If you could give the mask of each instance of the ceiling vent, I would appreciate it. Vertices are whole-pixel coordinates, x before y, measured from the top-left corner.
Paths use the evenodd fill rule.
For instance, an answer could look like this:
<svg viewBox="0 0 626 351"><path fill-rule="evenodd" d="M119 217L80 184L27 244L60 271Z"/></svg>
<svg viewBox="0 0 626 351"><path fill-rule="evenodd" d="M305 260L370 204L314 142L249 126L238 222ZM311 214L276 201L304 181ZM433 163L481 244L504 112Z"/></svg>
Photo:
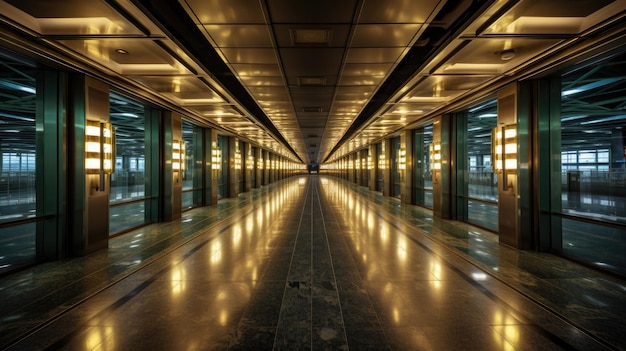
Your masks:
<svg viewBox="0 0 626 351"><path fill-rule="evenodd" d="M325 86L326 84L326 77L299 77L298 80L299 86L306 87L316 87Z"/></svg>
<svg viewBox="0 0 626 351"><path fill-rule="evenodd" d="M292 42L294 46L329 46L331 41L332 34L331 30L325 29L291 29Z"/></svg>
<svg viewBox="0 0 626 351"><path fill-rule="evenodd" d="M314 107L304 107L302 108L302 112L318 113L322 112L322 107L318 107L312 106Z"/></svg>

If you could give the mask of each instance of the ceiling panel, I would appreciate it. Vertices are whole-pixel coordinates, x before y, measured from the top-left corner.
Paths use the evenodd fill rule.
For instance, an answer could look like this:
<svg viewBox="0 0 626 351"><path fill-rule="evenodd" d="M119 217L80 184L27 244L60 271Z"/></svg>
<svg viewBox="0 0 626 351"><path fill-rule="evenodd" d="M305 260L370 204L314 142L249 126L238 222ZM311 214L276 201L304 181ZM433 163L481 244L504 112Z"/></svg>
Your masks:
<svg viewBox="0 0 626 351"><path fill-rule="evenodd" d="M354 32L354 36L350 46L358 48L379 47L405 47L410 45L417 32L422 26L422 24L367 24L363 25L357 25Z"/></svg>
<svg viewBox="0 0 626 351"><path fill-rule="evenodd" d="M208 33L211 38L218 47L222 48L226 47L231 48L249 47L254 48L269 48L273 47L273 42L267 25L214 25L204 24L206 25L201 25Z"/></svg>
<svg viewBox="0 0 626 351"><path fill-rule="evenodd" d="M142 32L131 23L123 16L112 8L104 1L94 1L70 0L58 1L36 0L6 0L4 1L22 12L13 16L19 16L19 22L38 33L46 35L78 35L82 36L93 35L106 35L110 36L131 35L142 35ZM3 14L13 13L14 9L4 9L2 4Z"/></svg>
<svg viewBox="0 0 626 351"><path fill-rule="evenodd" d="M286 156L306 162L337 157L346 150L362 145L363 140L374 140L430 117L429 113L443 110L484 87L508 78L552 52L593 37L593 32L626 11L626 1L537 0L503 1L388 0L384 1L336 0L297 1L291 0L182 0L176 1L132 0L65 0L0 0L0 21L70 57L125 82L134 81L133 87L147 90L183 107L192 117L221 127L223 132L251 138L251 142L282 149Z"/></svg>
<svg viewBox="0 0 626 351"><path fill-rule="evenodd" d="M423 23L427 21L428 17L432 15L433 10L442 2L438 0L424 0L418 1L396 0L387 0L385 1L366 1L360 14L359 19L360 23Z"/></svg>
<svg viewBox="0 0 626 351"><path fill-rule="evenodd" d="M199 23L210 24L244 23L253 24L264 24L265 20L262 8L258 0L231 0L227 1L215 0L184 0L192 11Z"/></svg>

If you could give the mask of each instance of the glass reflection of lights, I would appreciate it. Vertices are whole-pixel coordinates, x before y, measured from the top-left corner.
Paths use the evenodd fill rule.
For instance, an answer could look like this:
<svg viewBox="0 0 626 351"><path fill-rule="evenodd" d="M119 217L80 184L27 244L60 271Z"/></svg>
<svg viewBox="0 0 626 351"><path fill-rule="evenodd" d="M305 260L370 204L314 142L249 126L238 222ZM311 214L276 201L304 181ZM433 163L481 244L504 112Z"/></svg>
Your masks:
<svg viewBox="0 0 626 351"><path fill-rule="evenodd" d="M238 247L241 241L242 235L242 231L241 227L238 223L234 225L233 230L233 245L236 247L234 248Z"/></svg>
<svg viewBox="0 0 626 351"><path fill-rule="evenodd" d="M248 235L252 234L254 227L254 225L252 216L248 216L246 220L246 232Z"/></svg>
<svg viewBox="0 0 626 351"><path fill-rule="evenodd" d="M172 294L176 296L183 292L186 287L186 269L178 267L172 270L171 275L171 280Z"/></svg>
<svg viewBox="0 0 626 351"><path fill-rule="evenodd" d="M384 226L381 228L380 237L381 239L383 244L386 244L388 240L388 231L386 226Z"/></svg>
<svg viewBox="0 0 626 351"><path fill-rule="evenodd" d="M257 225L260 227L262 227L263 221L263 210L264 209L260 208L257 213Z"/></svg>
<svg viewBox="0 0 626 351"><path fill-rule="evenodd" d="M393 310L393 317L395 322L398 323L400 322L400 318L399 311L397 307L394 307Z"/></svg>
<svg viewBox="0 0 626 351"><path fill-rule="evenodd" d="M109 349L110 350L117 349L119 345L115 345L114 331L113 327L108 326L106 327L94 327L89 329L89 332L85 341L85 348L89 350L100 349L105 350Z"/></svg>
<svg viewBox="0 0 626 351"><path fill-rule="evenodd" d="M221 326L226 326L228 323L228 319L229 315L227 310L222 310L220 311L219 322Z"/></svg>
<svg viewBox="0 0 626 351"><path fill-rule="evenodd" d="M488 275L486 273L482 272L475 272L471 274L473 279L477 281L484 281L488 279Z"/></svg>
<svg viewBox="0 0 626 351"><path fill-rule="evenodd" d="M397 255L400 260L400 261L405 262L407 258L408 254L407 253L407 245L406 240L403 236L398 239L397 251Z"/></svg>
<svg viewBox="0 0 626 351"><path fill-rule="evenodd" d="M300 185L305 185L306 183L306 178L299 178L298 183Z"/></svg>
<svg viewBox="0 0 626 351"><path fill-rule="evenodd" d="M502 311L494 311L494 325L499 326L494 332L494 337L499 344L501 344L501 350L515 350L513 345L519 345L520 335L519 322L514 318L508 314L503 315Z"/></svg>
<svg viewBox="0 0 626 351"><path fill-rule="evenodd" d="M436 289L441 287L442 275L443 275L441 263L435 260L434 260L430 262L430 268L429 272L434 279L435 280L430 280L432 287L433 285Z"/></svg>
<svg viewBox="0 0 626 351"><path fill-rule="evenodd" d="M222 246L221 241L217 240L211 244L211 250L210 259L211 263L220 263L222 259Z"/></svg>

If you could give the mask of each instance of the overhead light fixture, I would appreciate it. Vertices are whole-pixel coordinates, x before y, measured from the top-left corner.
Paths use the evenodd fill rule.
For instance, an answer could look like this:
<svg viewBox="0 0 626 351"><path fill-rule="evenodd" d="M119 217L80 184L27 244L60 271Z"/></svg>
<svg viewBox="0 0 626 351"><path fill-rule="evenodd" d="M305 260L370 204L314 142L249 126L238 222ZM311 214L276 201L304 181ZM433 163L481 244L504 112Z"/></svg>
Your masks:
<svg viewBox="0 0 626 351"><path fill-rule="evenodd" d="M120 49L116 49L115 52L118 52L116 53L124 55L128 54L128 51L127 51L123 49L119 48Z"/></svg>
<svg viewBox="0 0 626 351"><path fill-rule="evenodd" d="M513 49L509 49L502 51L500 54L500 59L504 61L508 61L512 59L516 56L516 51Z"/></svg>

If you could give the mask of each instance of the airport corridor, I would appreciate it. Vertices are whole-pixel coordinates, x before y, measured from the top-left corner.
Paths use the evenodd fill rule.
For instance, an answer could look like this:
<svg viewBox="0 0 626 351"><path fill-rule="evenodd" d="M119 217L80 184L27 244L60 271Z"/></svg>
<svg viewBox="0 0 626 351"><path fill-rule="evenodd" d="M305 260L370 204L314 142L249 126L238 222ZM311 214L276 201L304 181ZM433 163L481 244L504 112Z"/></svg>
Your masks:
<svg viewBox="0 0 626 351"><path fill-rule="evenodd" d="M602 350L613 348L549 311L453 251L425 235L428 225L411 225L344 181L323 175L304 175L290 178L246 195L246 199L223 201L220 208L200 208L185 212L180 221L150 225L113 239L107 252L71 262L36 268L31 272L15 275L14 287L28 280L30 284L22 293L14 292L12 305L4 300L3 344L12 350L64 349L71 350L533 350ZM48 279L48 295L33 298L38 274ZM1 282L5 293L10 289L9 280Z"/></svg>

